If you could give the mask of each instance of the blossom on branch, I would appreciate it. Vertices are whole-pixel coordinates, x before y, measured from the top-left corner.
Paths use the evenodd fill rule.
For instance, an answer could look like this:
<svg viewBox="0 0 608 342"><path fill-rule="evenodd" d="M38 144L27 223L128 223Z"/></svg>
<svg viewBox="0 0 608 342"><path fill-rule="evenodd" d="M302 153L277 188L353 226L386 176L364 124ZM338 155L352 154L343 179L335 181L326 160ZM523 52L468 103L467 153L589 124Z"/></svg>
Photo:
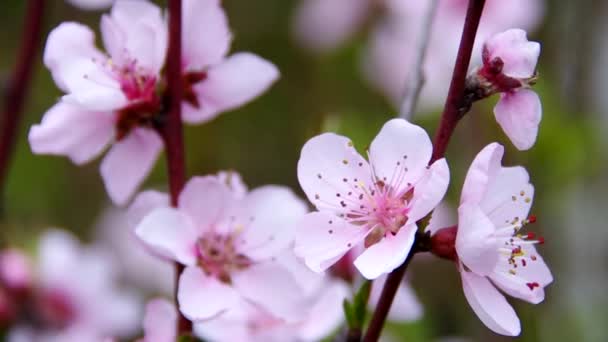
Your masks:
<svg viewBox="0 0 608 342"><path fill-rule="evenodd" d="M249 300L276 316L291 319L299 314L298 305L301 298L293 291L298 285L288 269L281 264L281 253L290 247L293 241L295 223L306 211L306 205L288 189L277 186L260 187L242 196L215 176L194 177L187 183L179 197L179 208L172 208L167 205L158 207L152 206L151 212L143 217L136 229L136 234L153 253L186 266L180 277L178 293L179 309L189 320L198 321L215 317L238 307L243 299ZM135 204L142 203L136 199Z"/></svg>
<svg viewBox="0 0 608 342"><path fill-rule="evenodd" d="M542 237L538 237L533 233L521 233L522 229L525 225L536 222L534 216L528 217L535 189L529 182L529 175L523 167L504 167L500 164L505 150L501 145L494 143L485 147L476 157L469 170L463 187L459 210L459 219L455 245L465 296L477 315L487 327L499 334L515 336L520 333L520 322L516 314L499 290L511 296L536 304L544 300L544 288L552 282L553 278L546 264L533 246L544 241Z"/></svg>
<svg viewBox="0 0 608 342"><path fill-rule="evenodd" d="M299 224L296 235L295 253L305 259L306 264L313 270L319 272L326 270L350 250L362 244L366 249L354 260L354 264L365 278L374 279L397 268L406 258L412 246L417 228L416 221L426 216L443 198L449 182L449 170L444 158L429 165L432 149L431 141L423 129L402 119L394 119L387 122L371 144L368 152L369 163L357 152L348 138L331 133L326 133L310 139L303 147L298 165L298 179L309 200L315 205L318 211L306 215Z"/></svg>

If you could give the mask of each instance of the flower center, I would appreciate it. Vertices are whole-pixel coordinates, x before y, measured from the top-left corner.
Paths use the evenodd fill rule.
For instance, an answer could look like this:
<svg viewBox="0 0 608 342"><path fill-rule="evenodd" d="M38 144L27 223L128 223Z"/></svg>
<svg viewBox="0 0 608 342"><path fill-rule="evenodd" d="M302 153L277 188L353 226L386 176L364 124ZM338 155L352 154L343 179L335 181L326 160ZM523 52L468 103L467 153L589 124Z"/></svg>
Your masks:
<svg viewBox="0 0 608 342"><path fill-rule="evenodd" d="M235 271L242 270L250 266L252 262L248 257L238 252L235 247L233 236L210 233L200 238L197 242L197 249L198 265L209 275L216 277L221 281L227 283L231 283L231 273Z"/></svg>

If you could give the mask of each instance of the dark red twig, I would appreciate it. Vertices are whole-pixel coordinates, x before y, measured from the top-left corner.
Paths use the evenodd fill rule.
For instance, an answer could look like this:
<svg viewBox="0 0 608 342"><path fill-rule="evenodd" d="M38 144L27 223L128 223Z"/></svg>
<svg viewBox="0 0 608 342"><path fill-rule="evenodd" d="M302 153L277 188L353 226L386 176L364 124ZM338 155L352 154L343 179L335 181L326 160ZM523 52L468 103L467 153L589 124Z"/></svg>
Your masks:
<svg viewBox="0 0 608 342"><path fill-rule="evenodd" d="M185 183L185 166L183 132L181 113L181 104L183 96L183 88L181 64L182 58L181 59L182 49L181 45L182 27L182 0L169 0L169 37L167 63L166 69L167 73L168 99L168 116L162 127L161 132L165 141L170 193L171 205L175 207L178 205L178 201L179 195ZM192 324L181 313L178 322L178 335L189 333L192 329ZM177 305L177 287L179 277L183 270L183 266L176 263L175 300Z"/></svg>
<svg viewBox="0 0 608 342"><path fill-rule="evenodd" d="M457 124L465 113L463 109L465 82L475 39L481 16L486 0L470 0L468 7L459 48L447 98L439 127L436 133L431 163L443 157L445 153L450 139ZM412 250L402 265L389 274L377 306L363 341L368 342L374 342L378 340L399 285L413 256L417 252L416 241Z"/></svg>
<svg viewBox="0 0 608 342"><path fill-rule="evenodd" d="M42 25L45 2L45 0L30 0L27 4L26 13L21 40L21 46L17 56L16 65L7 85L4 95L4 105L2 109L2 123L0 139L0 193L3 193L4 187L16 141L23 110L24 101L28 93L36 60L37 53L42 33Z"/></svg>

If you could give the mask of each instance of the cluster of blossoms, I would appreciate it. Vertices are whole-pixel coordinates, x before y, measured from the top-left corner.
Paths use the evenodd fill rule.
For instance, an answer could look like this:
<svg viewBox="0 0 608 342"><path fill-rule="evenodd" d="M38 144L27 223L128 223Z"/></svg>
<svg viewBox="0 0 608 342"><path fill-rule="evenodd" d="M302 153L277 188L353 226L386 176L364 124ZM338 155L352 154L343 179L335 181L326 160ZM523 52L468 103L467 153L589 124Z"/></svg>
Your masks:
<svg viewBox="0 0 608 342"><path fill-rule="evenodd" d="M105 53L95 46L93 30L77 23L62 23L49 34L43 58L63 96L28 133L33 153L68 156L75 164L87 163L111 145L99 168L110 198L117 205L131 204L116 217L109 215L101 226L121 226L120 250L138 249L141 255L127 254L131 276L147 266L159 272L144 276L166 280L172 276L169 264L178 264L176 305L160 297L146 305L142 342L173 342L179 337L178 322L181 316L193 323L192 334L210 341L318 341L334 332L343 322L342 302L353 295L349 286L364 279L375 280L368 305L375 307L387 276L420 249L416 241L426 237L431 253L454 262L461 275L465 297L483 323L498 334L519 335L520 321L502 293L536 304L544 300L544 288L552 282L552 275L534 246L545 240L522 229L537 219L529 214L534 193L527 171L521 167L502 167L503 147L495 142L484 148L471 164L462 189L457 226L444 226L436 213L449 187L450 173L446 159L434 159L432 142L424 129L401 118L387 121L362 157L350 139L330 132L313 137L303 146L296 170L300 186L316 210L310 212L308 205L286 187L270 185L249 190L235 171L190 178L174 202L167 193L147 189L133 196L152 168L167 139L162 128L167 119L167 14L148 1L118 0L100 22ZM10 341L97 341L135 335L139 298L115 288L113 281L119 274L94 248L80 247L72 236L54 230L42 239L37 281L25 257L11 250L0 256L0 320L11 323ZM182 72L183 80L182 120L197 125L250 101L268 89L279 76L276 66L251 53L228 54L232 35L219 0L183 0ZM500 93L500 99L494 110L497 121L518 150L530 149L536 140L541 114L540 99L530 88L535 83L540 44L528 41L524 30L513 29L487 37L479 52L481 64L469 73L461 110L467 112L473 102ZM308 5L349 8L351 18L333 22L340 30L319 44L326 45L344 38L361 21L373 2L359 0L350 5L309 0ZM389 316L396 320L414 320L422 316L422 308L408 284L402 283ZM441 2L437 15L446 28L454 26L448 17L463 10L466 1ZM397 1L374 1L396 13L415 13L420 5ZM489 1L489 13L501 13L499 1ZM171 293L168 284L151 287L152 292Z"/></svg>

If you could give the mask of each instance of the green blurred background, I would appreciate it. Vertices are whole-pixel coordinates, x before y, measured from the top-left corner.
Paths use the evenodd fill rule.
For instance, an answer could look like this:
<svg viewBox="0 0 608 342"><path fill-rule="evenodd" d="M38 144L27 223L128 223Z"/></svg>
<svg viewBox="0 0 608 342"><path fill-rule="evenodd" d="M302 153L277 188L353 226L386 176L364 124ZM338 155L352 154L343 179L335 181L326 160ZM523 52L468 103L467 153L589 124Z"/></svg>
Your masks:
<svg viewBox="0 0 608 342"><path fill-rule="evenodd" d="M474 155L489 142L498 141L507 147L506 164L522 164L529 169L536 191L533 212L539 218L534 230L542 232L548 242L540 248L554 274L555 283L548 288L545 302L536 306L514 301L524 326L520 341L608 341L608 298L606 294L608 275L607 178L606 129L608 124L606 87L608 80L608 29L602 20L608 12L608 6L599 1L548 1L544 25L530 37L543 43L543 53L539 64L541 77L535 89L541 94L544 110L538 143L526 153L514 150L494 121L491 100L478 104L458 127L447 155L452 173L449 201L455 207L465 172ZM359 69L361 52L365 45L365 32L336 52L320 58L294 45L290 30L296 0L270 0L258 1L224 0L234 35L233 51L251 51L275 62L283 76L269 92L243 108L222 115L207 125L186 127L187 174L198 175L225 169L238 170L251 187L269 183L286 184L300 193L295 172L300 149L306 140L323 130L334 130L351 137L360 148L368 145L383 123L397 113L391 105L364 81ZM98 161L79 168L65 158L33 155L27 143L27 131L61 95L38 57L33 86L25 107L25 117L20 128L17 150L10 170L2 204L1 235L3 244L28 248L35 242L38 232L50 226L72 230L86 240L93 237L92 227L102 210L109 205L98 171ZM500 341L505 339L493 334L481 324L465 301L455 267L448 262L418 258L411 269L411 280L427 311L422 321L400 326L391 326L391 333L397 341L435 341L447 337L461 337L475 341ZM2 0L0 7L0 80L4 83L14 63L19 44L25 0ZM83 12L62 1L49 1L45 22L45 35L62 21L77 20L97 29L100 12ZM145 187L166 188L165 164L162 157ZM432 135L437 124L438 113L413 118Z"/></svg>

